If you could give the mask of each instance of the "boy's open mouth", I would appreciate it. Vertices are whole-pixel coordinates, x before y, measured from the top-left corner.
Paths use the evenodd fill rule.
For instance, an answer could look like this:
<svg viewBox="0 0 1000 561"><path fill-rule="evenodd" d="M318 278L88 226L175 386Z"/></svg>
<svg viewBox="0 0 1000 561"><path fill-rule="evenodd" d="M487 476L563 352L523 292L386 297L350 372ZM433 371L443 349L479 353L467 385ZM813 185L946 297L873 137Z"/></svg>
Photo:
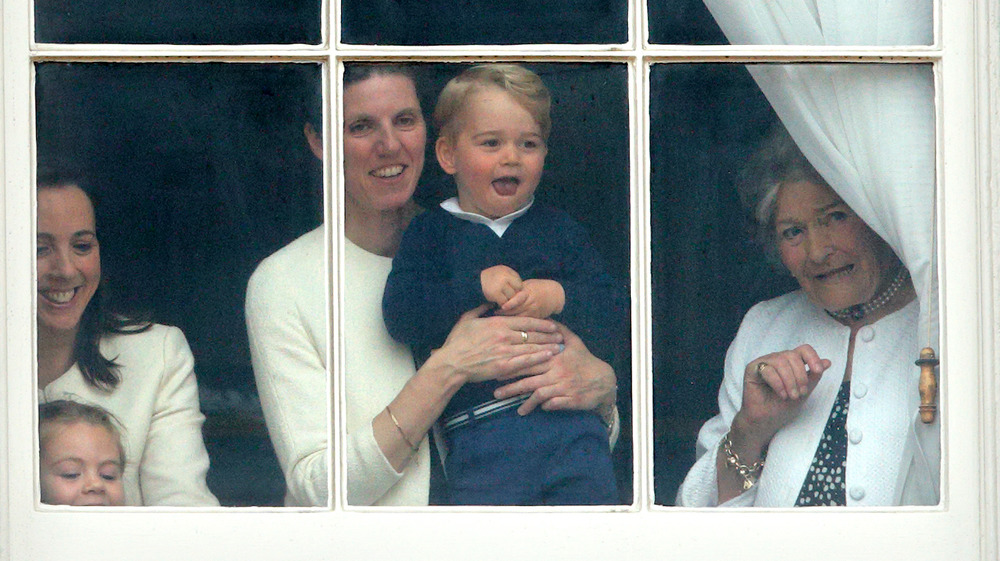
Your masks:
<svg viewBox="0 0 1000 561"><path fill-rule="evenodd" d="M493 180L492 185L496 193L502 196L511 196L515 194L521 181L519 178L512 176L505 176Z"/></svg>

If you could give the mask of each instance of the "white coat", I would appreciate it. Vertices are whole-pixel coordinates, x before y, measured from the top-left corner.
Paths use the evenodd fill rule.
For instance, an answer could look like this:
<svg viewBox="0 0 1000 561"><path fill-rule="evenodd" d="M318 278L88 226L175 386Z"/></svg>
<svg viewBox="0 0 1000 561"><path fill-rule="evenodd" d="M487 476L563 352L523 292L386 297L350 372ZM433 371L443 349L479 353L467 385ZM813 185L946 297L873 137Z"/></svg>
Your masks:
<svg viewBox="0 0 1000 561"><path fill-rule="evenodd" d="M747 313L727 354L724 378L719 394L720 412L701 428L697 442L697 459L678 491L677 505L692 507L718 506L716 461L719 445L741 405L744 370L749 362L766 354L808 344L814 347L820 357L833 361L795 419L777 433L768 447L765 467L756 486L720 506L790 507L795 504L844 376L850 331L810 302L801 290L756 305ZM847 426L848 444L845 486L848 506L932 505L938 503L940 452L939 421L925 426L919 419L918 367L913 363L918 357L918 304L914 302L858 331L855 345Z"/></svg>

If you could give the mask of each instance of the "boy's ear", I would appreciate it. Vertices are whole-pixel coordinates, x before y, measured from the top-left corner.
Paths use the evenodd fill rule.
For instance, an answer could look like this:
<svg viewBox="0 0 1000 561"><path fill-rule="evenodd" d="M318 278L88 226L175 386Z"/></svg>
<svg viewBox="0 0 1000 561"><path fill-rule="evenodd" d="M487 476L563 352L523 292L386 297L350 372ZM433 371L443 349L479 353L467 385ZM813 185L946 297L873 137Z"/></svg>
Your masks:
<svg viewBox="0 0 1000 561"><path fill-rule="evenodd" d="M454 160L454 147L452 141L445 136L440 136L435 143L435 150L438 162L440 166L447 174L454 175L456 167Z"/></svg>

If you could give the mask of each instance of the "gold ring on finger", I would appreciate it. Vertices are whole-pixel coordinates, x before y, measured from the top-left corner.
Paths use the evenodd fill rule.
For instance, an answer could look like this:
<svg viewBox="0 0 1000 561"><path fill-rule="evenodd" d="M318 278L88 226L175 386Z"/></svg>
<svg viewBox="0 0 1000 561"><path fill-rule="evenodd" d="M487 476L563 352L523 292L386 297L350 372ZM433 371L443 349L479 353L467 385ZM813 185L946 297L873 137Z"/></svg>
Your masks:
<svg viewBox="0 0 1000 561"><path fill-rule="evenodd" d="M762 376L763 370L766 367L770 367L769 363L765 362L766 361L763 361L759 362L756 368L756 373L760 376Z"/></svg>
<svg viewBox="0 0 1000 561"><path fill-rule="evenodd" d="M520 332L522 344L526 344L528 341L528 335L524 330Z"/></svg>

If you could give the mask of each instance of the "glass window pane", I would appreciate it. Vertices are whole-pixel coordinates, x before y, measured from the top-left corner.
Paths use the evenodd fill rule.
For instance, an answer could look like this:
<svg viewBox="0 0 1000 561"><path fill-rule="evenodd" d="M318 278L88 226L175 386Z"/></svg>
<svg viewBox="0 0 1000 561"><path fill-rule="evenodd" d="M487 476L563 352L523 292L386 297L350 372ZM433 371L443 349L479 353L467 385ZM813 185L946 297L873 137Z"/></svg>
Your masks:
<svg viewBox="0 0 1000 561"><path fill-rule="evenodd" d="M907 45L929 45L933 43L933 0L892 0L884 2L869 2L853 0L833 0L825 3L812 0L792 0L781 2L766 0L750 0L735 2L728 0L648 0L649 40L652 44L737 45L810 45L833 46L856 45L884 46Z"/></svg>
<svg viewBox="0 0 1000 561"><path fill-rule="evenodd" d="M695 442L703 425L723 408L723 415L700 443L712 458L734 415L746 408L742 395L744 366L783 360L771 354L809 345L832 362L800 409L793 411L770 442L763 476L795 469L790 495L777 479L761 480L758 506L793 506L774 497L797 497L843 380L848 380L846 431L837 437L851 454L842 499L853 505L935 504L938 425L917 422L919 368L914 365L921 347L936 346L936 287L926 268L932 264L933 144L934 135L931 68L927 65L751 66L795 140L789 138L771 105L744 65L660 65L651 69L651 180L655 502L671 506L696 457ZM875 492L867 462L878 461L868 451L880 449L910 461L912 435L931 438L924 457L931 469L918 486L895 486L896 461L884 461L894 479ZM862 234L841 235L816 208L834 208L816 204L801 212L788 199L812 185L845 213L830 215L835 221L847 216ZM792 110L766 81L790 75L795 84L812 86ZM741 200L740 187L761 186L756 196L768 227L758 230ZM817 152L807 133L834 131L838 138L824 137L826 152ZM858 334L850 370L845 374L849 326ZM809 441L802 454L792 454L789 442ZM905 127L906 136L881 137L880 132ZM817 109L804 120L794 112L804 107ZM886 207L908 217L904 221L887 217ZM849 310L837 319L821 310ZM684 506L713 506L694 502L686 492ZM892 192L910 192L901 202ZM714 498L712 488L698 487Z"/></svg>
<svg viewBox="0 0 1000 561"><path fill-rule="evenodd" d="M615 367L622 431L609 466L605 430L592 413L549 413L538 410L521 419L509 408L447 433L449 453L445 461L451 494L446 498L436 492L438 479L431 479L431 504L486 504L607 504L632 501L629 312L630 175L627 65L597 64L524 64L539 75L551 93L551 134L546 143L531 132L539 121L519 103L503 106L502 122L517 121L521 110L528 124L494 128L493 112L475 110L475 117L466 116L476 92L465 98L453 161L435 154L439 123L432 126L415 199L428 211L413 218L396 252L382 302L389 330L411 347L419 363L428 356L421 352L440 347L461 313L484 303L480 271L504 263L527 279L558 280L565 292L565 307L557 314L544 313L567 323L595 355ZM407 119L392 138L382 116L398 115L397 98L403 98L402 109L409 107L406 95L382 96L379 88L409 89L406 78L383 67L348 64L345 73L344 174L349 200L345 210L348 227L347 278L356 277L351 268L374 259L356 250L367 242L349 229L368 204L353 194L371 183L365 168L400 163L400 175L420 167L416 157L401 154L422 143ZM345 331L347 432L365 431L399 390L395 389L375 404L369 396L392 383L392 371L381 374L386 380L375 386L369 358L353 354L374 344L352 333L352 313L348 311ZM561 453L538 454L559 442L568 447L567 434L579 430L573 449L594 458L594 477L586 481L606 494L549 497L549 493L579 488L537 478L541 474L582 465ZM457 64L413 65L419 100L426 116L432 115L439 93L448 81L469 67ZM456 203L463 209L496 217L527 208L503 233L501 243L486 225L460 219L440 205L456 195L456 181L438 164L441 160L458 177L468 178L468 191L462 190ZM509 470L510 493L499 492L494 499L458 493L460 477L479 478L477 469ZM525 440L513 433L474 466L456 459L473 455L469 435L499 434L501 430L525 430L526 426L539 428L530 433L544 436L544 444L525 445ZM444 410L443 420L492 399L493 381L465 385ZM382 505L420 505L420 499L406 499L397 488L367 500ZM348 469L348 496L372 479L369 472ZM350 310L368 293L363 286L353 289L348 279L345 307ZM538 186L533 205L526 197L509 209L492 197L493 184L500 198L513 200ZM542 162L526 154L540 143L548 147ZM413 475L399 483L418 489L427 475ZM478 480L477 489L506 489L497 482ZM407 472L426 470L426 461L409 462ZM604 451L588 449L596 431ZM483 181L478 170L488 168L495 179ZM541 180L527 171L530 164L540 166ZM494 166L488 164L497 153L506 159ZM518 80L517 71L507 66L509 79ZM448 246L448 240L461 239L462 245ZM426 240L428 231L441 233Z"/></svg>
<svg viewBox="0 0 1000 561"><path fill-rule="evenodd" d="M321 164L311 153L301 133L306 111L320 110L320 64L82 64L49 62L36 64L37 145L39 169L68 169L85 178L93 194L99 236L103 301L115 310L148 312L154 322L180 327L193 353L201 409L207 417L203 436L211 462L207 484L223 505L282 505L284 482L267 434L255 387L244 316L244 299L249 277L261 259L322 222ZM151 445L128 426L138 413L125 411L116 390L97 401L117 415L136 444L128 448L148 446L142 457L128 457L136 466L152 454ZM135 364L121 364L120 378L133 382ZM157 491L140 480L147 505ZM318 411L322 426L326 427L324 411ZM119 335L121 341L140 335ZM71 370L61 377L80 375Z"/></svg>
<svg viewBox="0 0 1000 561"><path fill-rule="evenodd" d="M722 45L727 44L726 38L706 6L703 0L648 0L648 11L649 43L656 44Z"/></svg>
<svg viewBox="0 0 1000 561"><path fill-rule="evenodd" d="M97 2L69 2L62 0L36 0L35 5L35 38L38 42L61 43L183 44L188 45L213 44L319 44L321 40L321 3L317 0L265 0L250 2L227 0L204 2L196 0L138 1L117 0Z"/></svg>
<svg viewBox="0 0 1000 561"><path fill-rule="evenodd" d="M473 2L454 0L345 0L342 4L342 42L351 44L406 45L448 45L471 44L502 45L527 44L620 44L628 41L628 3L624 0L562 0L514 1L490 0Z"/></svg>
<svg viewBox="0 0 1000 561"><path fill-rule="evenodd" d="M777 117L743 66L712 65L656 65L650 72L650 120L652 257L653 373L655 497L660 504L673 504L677 488L694 461L695 441L700 426L718 411L717 398L725 352L746 310L758 301L784 293L793 287L792 281L771 273L758 249L749 242L742 207L734 187L736 175L759 138Z"/></svg>

